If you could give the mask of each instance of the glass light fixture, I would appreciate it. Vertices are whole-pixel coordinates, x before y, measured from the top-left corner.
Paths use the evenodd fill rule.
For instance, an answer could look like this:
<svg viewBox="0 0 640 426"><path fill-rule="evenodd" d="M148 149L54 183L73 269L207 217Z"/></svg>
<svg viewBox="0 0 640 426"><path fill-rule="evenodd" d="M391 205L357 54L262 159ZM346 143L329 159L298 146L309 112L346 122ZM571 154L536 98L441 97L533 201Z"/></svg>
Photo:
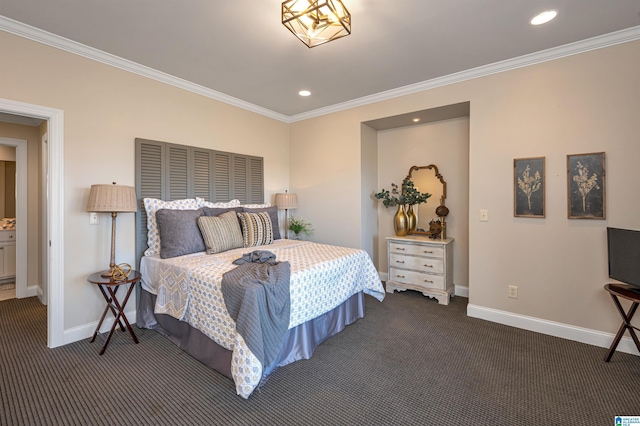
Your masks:
<svg viewBox="0 0 640 426"><path fill-rule="evenodd" d="M351 16L341 0L287 0L282 3L282 23L299 39L306 45L311 48L348 35L351 33Z"/></svg>

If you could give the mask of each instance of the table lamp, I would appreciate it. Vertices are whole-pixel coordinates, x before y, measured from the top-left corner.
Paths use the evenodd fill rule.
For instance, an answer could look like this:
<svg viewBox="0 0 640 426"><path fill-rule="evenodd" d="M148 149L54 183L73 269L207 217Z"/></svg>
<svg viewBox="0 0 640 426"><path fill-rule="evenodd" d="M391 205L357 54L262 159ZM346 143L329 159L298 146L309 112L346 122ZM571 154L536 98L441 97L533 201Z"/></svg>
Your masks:
<svg viewBox="0 0 640 426"><path fill-rule="evenodd" d="M275 201L276 206L281 210L285 209L285 228L286 232L285 234L285 238L288 239L289 226L288 221L288 210L297 208L297 194L291 194L286 191L283 193L277 193Z"/></svg>
<svg viewBox="0 0 640 426"><path fill-rule="evenodd" d="M112 219L111 248L109 270L101 274L104 277L113 277L116 268L115 259L115 247L116 221L117 213L122 212L137 212L137 207L135 187L117 185L114 181L112 185L104 184L99 184L91 186L87 208L87 212L110 212Z"/></svg>

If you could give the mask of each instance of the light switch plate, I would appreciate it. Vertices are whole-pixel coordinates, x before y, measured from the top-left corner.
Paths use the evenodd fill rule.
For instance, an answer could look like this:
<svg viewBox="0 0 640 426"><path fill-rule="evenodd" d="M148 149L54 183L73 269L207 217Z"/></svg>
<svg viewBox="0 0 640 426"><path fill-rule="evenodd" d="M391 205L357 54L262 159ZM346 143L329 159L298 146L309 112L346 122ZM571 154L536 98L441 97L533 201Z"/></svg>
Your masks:
<svg viewBox="0 0 640 426"><path fill-rule="evenodd" d="M480 212L480 221L483 222L487 222L489 221L488 214L488 210L484 209L481 209Z"/></svg>
<svg viewBox="0 0 640 426"><path fill-rule="evenodd" d="M99 218L98 213L94 212L91 212L90 215L90 224L93 225L99 224Z"/></svg>

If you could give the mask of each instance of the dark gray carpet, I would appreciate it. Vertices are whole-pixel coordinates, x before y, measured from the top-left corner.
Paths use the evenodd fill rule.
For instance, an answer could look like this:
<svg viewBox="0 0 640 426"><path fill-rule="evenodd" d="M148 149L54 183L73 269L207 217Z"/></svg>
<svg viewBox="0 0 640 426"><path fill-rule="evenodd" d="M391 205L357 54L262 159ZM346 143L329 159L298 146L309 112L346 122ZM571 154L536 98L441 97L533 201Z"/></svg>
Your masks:
<svg viewBox="0 0 640 426"><path fill-rule="evenodd" d="M104 355L99 357L100 339L91 345L87 340L54 349L46 349L46 309L34 298L0 302L0 425L17 425L335 425L610 425L616 415L640 415L640 357L617 352L609 364L602 362L607 350L466 317L466 299L457 297L446 307L413 292L388 294L383 304L366 296L367 316L321 345L311 360L300 361L278 370L263 387L246 400L236 396L231 380L205 367L153 331L135 329L141 344L135 345L128 334L117 332Z"/></svg>

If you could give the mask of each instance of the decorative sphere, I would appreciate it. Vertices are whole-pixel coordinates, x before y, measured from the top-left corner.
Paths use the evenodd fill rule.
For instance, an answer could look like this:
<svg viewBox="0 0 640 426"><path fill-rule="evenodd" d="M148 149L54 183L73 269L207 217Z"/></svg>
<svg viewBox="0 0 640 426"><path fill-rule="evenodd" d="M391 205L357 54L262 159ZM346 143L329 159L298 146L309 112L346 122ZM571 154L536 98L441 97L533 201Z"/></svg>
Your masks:
<svg viewBox="0 0 640 426"><path fill-rule="evenodd" d="M437 216L440 217L444 217L448 215L449 214L449 210L446 206L442 205L441 205L437 207L435 211Z"/></svg>

